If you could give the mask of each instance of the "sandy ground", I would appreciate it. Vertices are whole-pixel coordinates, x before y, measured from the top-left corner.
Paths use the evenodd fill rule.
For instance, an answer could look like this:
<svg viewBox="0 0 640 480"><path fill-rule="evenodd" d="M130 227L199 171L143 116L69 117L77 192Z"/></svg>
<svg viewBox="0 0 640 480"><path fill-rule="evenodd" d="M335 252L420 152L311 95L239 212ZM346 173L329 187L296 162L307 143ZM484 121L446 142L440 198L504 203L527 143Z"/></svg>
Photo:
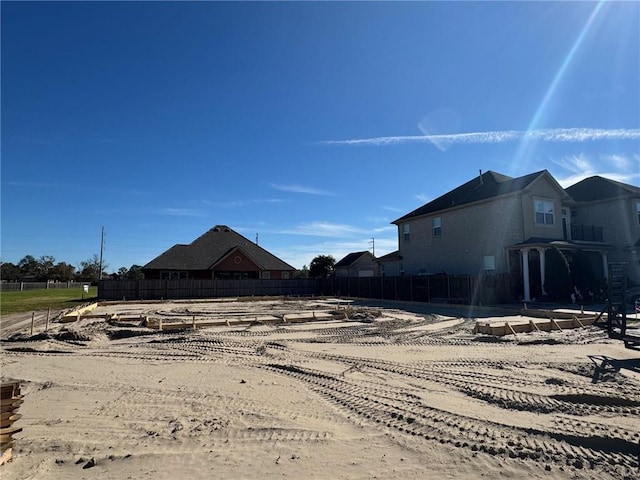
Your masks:
<svg viewBox="0 0 640 480"><path fill-rule="evenodd" d="M350 319L305 323L253 323L234 327L234 320L310 311L334 311L337 304L320 300L131 304L98 307L97 314L117 311L166 321L216 319L231 320L230 326L162 332L142 328L134 321L117 323L95 318L64 325L52 323L48 332L28 337L27 332L2 331L2 377L21 380L24 402L20 407L22 432L14 436L13 460L0 468L1 479L194 479L198 478L441 479L640 479L640 354L607 337L596 327L495 338L471 333L476 319L450 311L431 312L428 306L354 306L349 309Z"/></svg>

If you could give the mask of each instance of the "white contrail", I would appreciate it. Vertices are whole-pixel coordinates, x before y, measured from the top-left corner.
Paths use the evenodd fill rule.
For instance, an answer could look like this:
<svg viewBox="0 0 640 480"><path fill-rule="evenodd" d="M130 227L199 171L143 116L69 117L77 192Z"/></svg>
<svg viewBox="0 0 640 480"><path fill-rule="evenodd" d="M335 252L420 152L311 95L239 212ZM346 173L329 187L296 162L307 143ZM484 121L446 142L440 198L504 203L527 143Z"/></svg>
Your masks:
<svg viewBox="0 0 640 480"><path fill-rule="evenodd" d="M603 140L635 140L640 139L640 129L605 129L583 128L566 128L562 129L546 129L527 131L521 131L513 130L434 135L400 136L394 136L344 140L329 140L322 143L332 145L370 145L379 146L412 143L433 143L439 145L447 145L461 143L467 144L490 143L501 143L518 140L537 140L547 142L579 142Z"/></svg>

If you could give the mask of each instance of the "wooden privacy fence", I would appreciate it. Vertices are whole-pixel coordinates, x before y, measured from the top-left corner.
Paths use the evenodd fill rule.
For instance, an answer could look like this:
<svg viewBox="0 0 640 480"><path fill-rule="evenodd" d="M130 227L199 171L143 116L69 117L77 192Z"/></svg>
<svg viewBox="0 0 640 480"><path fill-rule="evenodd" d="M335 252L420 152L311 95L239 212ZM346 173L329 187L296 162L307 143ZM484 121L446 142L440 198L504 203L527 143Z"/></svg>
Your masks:
<svg viewBox="0 0 640 480"><path fill-rule="evenodd" d="M510 275L430 275L425 276L372 277L362 278L335 278L317 279L307 278L289 279L195 280L191 279L179 280L101 280L98 284L98 297L100 301L119 300L156 300L259 296L336 296L441 303L482 304L493 304L511 301L514 297Z"/></svg>
<svg viewBox="0 0 640 480"><path fill-rule="evenodd" d="M317 279L306 279L268 280L258 279L224 280L219 279L207 280L183 279L185 280L102 280L98 282L98 300L147 300L182 299L257 296L304 296L319 295Z"/></svg>
<svg viewBox="0 0 640 480"><path fill-rule="evenodd" d="M511 301L513 297L511 277L507 275L426 275L419 276L378 277L358 278L336 278L324 280L331 283L328 289L325 285L322 290L328 290L330 295L353 297L436 303L485 304L493 304Z"/></svg>

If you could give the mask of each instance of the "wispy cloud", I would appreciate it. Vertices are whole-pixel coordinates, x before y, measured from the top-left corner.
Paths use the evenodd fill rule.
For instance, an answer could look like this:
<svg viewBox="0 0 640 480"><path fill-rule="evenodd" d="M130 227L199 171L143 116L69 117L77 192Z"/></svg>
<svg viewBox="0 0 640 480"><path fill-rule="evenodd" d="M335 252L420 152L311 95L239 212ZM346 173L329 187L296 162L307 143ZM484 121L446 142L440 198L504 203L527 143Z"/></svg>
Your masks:
<svg viewBox="0 0 640 480"><path fill-rule="evenodd" d="M276 190L295 193L299 193L312 195L327 196L336 196L336 193L316 188L298 185L285 185L270 183L269 185Z"/></svg>
<svg viewBox="0 0 640 480"><path fill-rule="evenodd" d="M317 236L326 237L343 237L361 233L363 232L363 230L349 225L318 221L300 224L293 228L289 229L285 229L279 232L280 233L299 235Z"/></svg>
<svg viewBox="0 0 640 480"><path fill-rule="evenodd" d="M607 155L600 158L600 160L591 158L583 153L582 154L564 157L556 160L552 160L559 168L563 170L563 175L554 174L561 186L565 188L578 182L586 178L597 175L625 183L631 183L640 179L640 155L636 154L630 158L622 155ZM635 168L631 167L635 164ZM609 169L613 166L613 170Z"/></svg>
<svg viewBox="0 0 640 480"><path fill-rule="evenodd" d="M415 194L415 198L424 203L428 202L430 199L430 197L428 195L421 193L416 195Z"/></svg>
<svg viewBox="0 0 640 480"><path fill-rule="evenodd" d="M289 245L284 249L279 250L278 248L272 249L275 254L292 265L300 268L304 265L308 266L313 258L318 255L332 255L338 261L350 253L358 251L372 250L371 237L362 237L356 239L336 242L332 241L328 241L306 244ZM375 238L375 255L379 257L397 249L397 238L394 235L390 238Z"/></svg>
<svg viewBox="0 0 640 480"><path fill-rule="evenodd" d="M405 211L405 210L395 207L387 206L383 206L382 209L388 211L395 213L404 213Z"/></svg>
<svg viewBox="0 0 640 480"><path fill-rule="evenodd" d="M165 208L161 209L159 213L164 215L184 217L201 217L205 216L204 212L198 209L184 208L172 208L168 207L170 208Z"/></svg>
<svg viewBox="0 0 640 480"><path fill-rule="evenodd" d="M414 143L430 143L442 149L454 144L491 144L522 140L534 140L546 142L580 142L606 140L635 140L640 139L640 129L605 129L583 128L561 128L559 129L545 129L526 131L513 130L431 135L401 136L390 136L359 139L337 140L332 140L320 142L327 145L364 145L381 146Z"/></svg>
<svg viewBox="0 0 640 480"><path fill-rule="evenodd" d="M56 188L63 187L65 186L60 184L54 183L38 182L20 181L9 181L5 182L2 182L4 186L10 187L27 188Z"/></svg>
<svg viewBox="0 0 640 480"><path fill-rule="evenodd" d="M261 204L266 204L283 203L287 201L283 199L273 198L258 198L256 199L235 200L223 201L218 201L202 200L201 202L205 205L210 207L225 208L236 208L248 205Z"/></svg>

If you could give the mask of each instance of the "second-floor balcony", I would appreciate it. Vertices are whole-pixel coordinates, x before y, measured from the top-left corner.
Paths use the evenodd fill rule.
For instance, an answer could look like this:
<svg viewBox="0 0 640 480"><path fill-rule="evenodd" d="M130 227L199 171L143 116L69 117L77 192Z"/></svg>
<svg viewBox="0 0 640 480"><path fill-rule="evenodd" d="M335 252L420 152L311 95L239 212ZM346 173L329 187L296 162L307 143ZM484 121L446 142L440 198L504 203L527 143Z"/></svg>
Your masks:
<svg viewBox="0 0 640 480"><path fill-rule="evenodd" d="M571 240L576 241L581 241L604 242L603 227L601 226L589 225L575 224L571 224Z"/></svg>

